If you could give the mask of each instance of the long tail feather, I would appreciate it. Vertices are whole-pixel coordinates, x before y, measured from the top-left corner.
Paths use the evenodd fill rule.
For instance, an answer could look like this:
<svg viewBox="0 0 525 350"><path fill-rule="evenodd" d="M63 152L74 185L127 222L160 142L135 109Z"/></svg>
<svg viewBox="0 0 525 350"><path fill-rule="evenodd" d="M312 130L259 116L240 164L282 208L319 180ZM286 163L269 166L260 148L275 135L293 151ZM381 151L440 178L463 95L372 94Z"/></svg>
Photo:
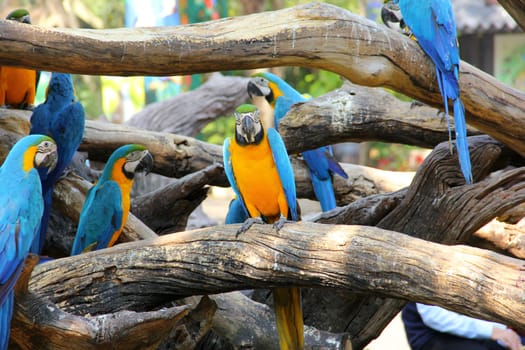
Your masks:
<svg viewBox="0 0 525 350"><path fill-rule="evenodd" d="M276 288L273 290L274 306L277 330L279 336L280 346L280 350L302 350L304 347L304 341L303 318L301 305L300 288Z"/></svg>
<svg viewBox="0 0 525 350"><path fill-rule="evenodd" d="M311 180L314 191L315 194L320 203L322 211L328 211L334 209L336 206L336 201L331 178L323 180L318 178L314 173L310 173Z"/></svg>
<svg viewBox="0 0 525 350"><path fill-rule="evenodd" d="M456 140L456 144L460 166L464 177L467 183L471 184L473 181L471 169L471 164L469 152L467 134L466 129L465 112L464 107L459 97L454 100L454 116L455 126Z"/></svg>
<svg viewBox="0 0 525 350"><path fill-rule="evenodd" d="M11 289L8 296L5 299L4 303L0 307L0 350L4 350L8 348L9 341L10 335L10 325L12 316L14 299L14 293Z"/></svg>

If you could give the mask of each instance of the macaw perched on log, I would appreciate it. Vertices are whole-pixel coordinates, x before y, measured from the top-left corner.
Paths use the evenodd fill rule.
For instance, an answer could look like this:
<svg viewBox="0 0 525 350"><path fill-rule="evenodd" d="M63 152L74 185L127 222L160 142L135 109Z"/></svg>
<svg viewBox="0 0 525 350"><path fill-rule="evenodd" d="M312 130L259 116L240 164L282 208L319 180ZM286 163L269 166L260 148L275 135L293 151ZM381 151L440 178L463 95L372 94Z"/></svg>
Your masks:
<svg viewBox="0 0 525 350"><path fill-rule="evenodd" d="M287 220L298 221L299 217L293 171L284 143L276 130L272 128L265 130L260 118L258 109L254 105L246 104L238 107L234 113L236 123L234 139L227 138L223 144L224 166L227 177L237 197L232 205L239 205L250 215L238 231L238 235L245 231L254 223L271 223L278 231ZM302 349L304 345L303 324L300 294L299 288L280 287L273 290L275 314L281 349Z"/></svg>
<svg viewBox="0 0 525 350"><path fill-rule="evenodd" d="M57 146L51 138L43 135L31 135L22 138L12 148L0 169L0 350L8 348L10 329L14 299L14 286L19 276L32 243L38 233L44 208L40 179L36 167L50 171L57 163Z"/></svg>
<svg viewBox="0 0 525 350"><path fill-rule="evenodd" d="M248 93L254 104L260 109L266 111L262 116L263 124L267 124L271 127L278 129L279 122L286 114L293 104L309 100L298 92L282 79L271 73L265 72L256 75L248 82ZM311 180L315 195L319 201L323 211L328 211L336 207L336 201L333 188L332 177L334 173L346 179L348 176L333 156L332 146L324 146L316 149L302 152L303 158L309 170ZM268 113L267 103L273 108ZM270 115L273 109L273 123Z"/></svg>
<svg viewBox="0 0 525 350"><path fill-rule="evenodd" d="M58 148L58 164L51 173L40 172L45 205L39 236L34 242L31 253L40 254L44 245L49 221L51 213L53 192L55 184L60 178L71 161L81 142L84 131L85 121L85 114L82 104L75 100L71 74L53 72L47 90L46 101L35 108L31 117L31 134L42 134L50 136L55 140Z"/></svg>
<svg viewBox="0 0 525 350"><path fill-rule="evenodd" d="M72 250L71 255L75 255L90 251L111 247L117 240L127 220L130 207L130 195L135 173L140 172L148 173L153 167L153 157L143 145L129 144L121 147L114 151L107 162L97 183L89 190L80 215L79 223Z"/></svg>
<svg viewBox="0 0 525 350"><path fill-rule="evenodd" d="M458 45L456 34L456 25L451 2L447 0L390 0L394 5L398 5L404 22L408 27L420 46L435 64L437 80L442 97L449 130L449 139L451 139L451 130L449 118L449 109L448 100L451 99L453 103L456 140L456 146L461 170L465 179L468 184L472 183L471 164L468 145L464 107L460 98L459 79L459 65L460 61ZM387 1L386 7L391 6Z"/></svg>
<svg viewBox="0 0 525 350"><path fill-rule="evenodd" d="M0 66L0 106L5 106L20 109L32 108L35 99L36 91L39 79L40 73L39 71L8 66ZM20 22L21 23L31 24L29 13L26 9L17 9L8 14L6 19Z"/></svg>

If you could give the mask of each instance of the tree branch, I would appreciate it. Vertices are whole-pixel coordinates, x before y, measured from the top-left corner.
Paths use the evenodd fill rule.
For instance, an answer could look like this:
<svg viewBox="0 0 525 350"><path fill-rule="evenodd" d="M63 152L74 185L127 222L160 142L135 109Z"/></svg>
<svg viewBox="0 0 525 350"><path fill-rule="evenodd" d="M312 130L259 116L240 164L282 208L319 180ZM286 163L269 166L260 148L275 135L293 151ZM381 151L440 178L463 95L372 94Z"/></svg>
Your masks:
<svg viewBox="0 0 525 350"><path fill-rule="evenodd" d="M525 14L523 10L525 7L525 0L497 0L514 19L522 29L525 32Z"/></svg>
<svg viewBox="0 0 525 350"><path fill-rule="evenodd" d="M521 302L525 296L523 285L525 265L519 260L465 246L444 246L375 227L323 225L310 223L287 224L277 235L271 225L255 225L236 240L235 236L238 225L221 226L163 236L157 239L117 245L113 248L49 262L36 267L30 286L31 290L42 297L48 297L65 311L97 314L121 309L140 310L150 308L169 300L191 295L218 293L238 289L286 286L344 288L348 290L371 293L440 305L474 316L493 319L518 328L525 326L525 305ZM155 290L155 294L141 291Z"/></svg>
<svg viewBox="0 0 525 350"><path fill-rule="evenodd" d="M131 29L88 30L84 29L53 29L36 26L28 26L10 21L0 21L0 41L5 49L0 52L0 64L21 66L56 71L67 71L73 73L113 75L170 75L291 65L326 69L340 74L360 85L389 87L421 101L441 108L442 100L436 81L434 66L415 42L387 28L337 7L327 4L313 3L280 10L184 26ZM525 152L525 138L523 93L505 86L492 77L462 61L460 75L461 96L466 108L469 124L503 142L523 156Z"/></svg>

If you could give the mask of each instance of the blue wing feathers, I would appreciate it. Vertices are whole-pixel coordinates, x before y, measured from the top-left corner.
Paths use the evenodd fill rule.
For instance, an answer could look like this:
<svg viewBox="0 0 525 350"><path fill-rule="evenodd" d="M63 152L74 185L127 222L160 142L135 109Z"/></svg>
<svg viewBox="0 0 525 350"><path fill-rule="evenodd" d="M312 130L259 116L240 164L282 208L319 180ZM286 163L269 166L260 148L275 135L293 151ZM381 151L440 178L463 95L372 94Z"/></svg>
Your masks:
<svg viewBox="0 0 525 350"><path fill-rule="evenodd" d="M114 232L121 226L122 220L122 197L119 185L110 180L103 183L99 183L89 191L87 198L82 210L76 235L72 250L71 255L81 254L87 247L95 243L98 250L107 247Z"/></svg>
<svg viewBox="0 0 525 350"><path fill-rule="evenodd" d="M4 302L0 306L0 349L7 349L9 344L10 332L10 325L13 311L14 299L14 293L12 289L6 297Z"/></svg>
<svg viewBox="0 0 525 350"><path fill-rule="evenodd" d="M460 90L458 81L460 58L456 35L456 26L451 1L436 0L426 1L393 0L398 3L405 22L410 28L417 39L420 46L427 54L435 64L438 83L443 100L450 137L451 131L449 116L448 99L453 100L457 151L461 169L467 183L472 183L472 178L464 109L463 105L460 99Z"/></svg>
<svg viewBox="0 0 525 350"><path fill-rule="evenodd" d="M275 164L280 177L290 211L292 220L297 221L298 217L295 182L293 170L290 160L289 160L285 145L277 130L271 128L267 130L267 135Z"/></svg>

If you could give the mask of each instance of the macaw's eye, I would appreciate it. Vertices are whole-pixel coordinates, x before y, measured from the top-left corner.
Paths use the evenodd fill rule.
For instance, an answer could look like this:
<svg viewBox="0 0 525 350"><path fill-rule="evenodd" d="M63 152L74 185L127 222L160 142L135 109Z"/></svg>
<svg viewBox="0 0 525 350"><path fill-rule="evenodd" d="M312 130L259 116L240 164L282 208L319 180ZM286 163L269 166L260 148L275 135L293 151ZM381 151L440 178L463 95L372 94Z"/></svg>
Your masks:
<svg viewBox="0 0 525 350"><path fill-rule="evenodd" d="M135 152L131 152L127 157L128 161L133 161L140 160L142 156L143 152L144 151L133 151Z"/></svg>

